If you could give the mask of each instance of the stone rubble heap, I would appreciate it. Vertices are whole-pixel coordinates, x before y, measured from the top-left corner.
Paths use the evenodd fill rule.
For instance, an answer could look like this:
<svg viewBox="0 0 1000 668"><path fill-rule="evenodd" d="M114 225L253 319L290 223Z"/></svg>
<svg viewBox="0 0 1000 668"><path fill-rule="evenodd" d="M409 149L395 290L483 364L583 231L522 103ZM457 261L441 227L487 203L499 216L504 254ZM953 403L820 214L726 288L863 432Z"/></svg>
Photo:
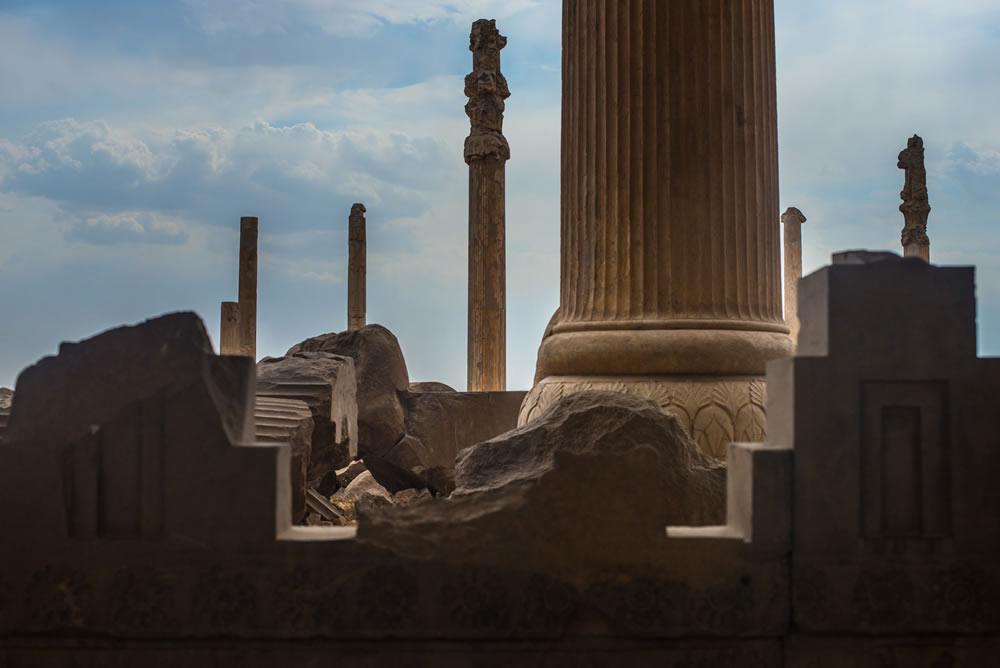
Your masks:
<svg viewBox="0 0 1000 668"><path fill-rule="evenodd" d="M291 347L283 358L264 358L257 364L256 411L258 441L271 441L280 436L292 444L292 521L315 525L355 523L359 504L404 505L415 498L448 495L454 488L455 458L463 448L514 428L524 392L456 392L446 384L435 382L411 383L398 339L387 328L373 324L352 330L313 337ZM291 401L300 405L299 423L293 424ZM309 504L309 490L315 491L314 508ZM327 501L343 513L326 507ZM284 411L280 417L274 412L280 408Z"/></svg>

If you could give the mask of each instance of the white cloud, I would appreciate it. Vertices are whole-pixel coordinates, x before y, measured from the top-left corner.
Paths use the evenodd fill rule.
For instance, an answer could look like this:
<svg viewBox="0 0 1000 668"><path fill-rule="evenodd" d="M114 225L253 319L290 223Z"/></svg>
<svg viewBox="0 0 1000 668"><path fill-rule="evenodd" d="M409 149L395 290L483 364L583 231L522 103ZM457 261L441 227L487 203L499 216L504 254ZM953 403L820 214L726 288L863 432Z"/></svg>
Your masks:
<svg viewBox="0 0 1000 668"><path fill-rule="evenodd" d="M68 228L66 232L68 238L100 245L109 245L126 243L155 244L184 244L188 238L184 223L148 212L127 212L112 215L104 214L88 217Z"/></svg>
<svg viewBox="0 0 1000 668"><path fill-rule="evenodd" d="M328 34L346 36L372 33L383 24L401 24L442 21L463 23L476 18L487 17L500 19L539 6L540 0L367 0L361 3L354 0L184 0L192 9L205 30L212 33L233 30L256 34L283 32L299 24L315 25Z"/></svg>

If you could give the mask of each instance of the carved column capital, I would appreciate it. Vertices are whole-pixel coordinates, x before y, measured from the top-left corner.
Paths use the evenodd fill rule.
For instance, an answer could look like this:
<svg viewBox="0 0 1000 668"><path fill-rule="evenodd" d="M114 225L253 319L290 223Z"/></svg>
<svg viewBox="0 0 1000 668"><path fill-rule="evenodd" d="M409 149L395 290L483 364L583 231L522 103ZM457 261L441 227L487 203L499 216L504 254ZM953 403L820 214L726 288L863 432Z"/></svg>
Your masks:
<svg viewBox="0 0 1000 668"><path fill-rule="evenodd" d="M473 71L465 77L465 95L470 98L464 109L471 120L471 132L465 143L464 155L466 162L492 156L507 160L510 156L509 145L502 133L502 124L505 105L504 101L510 94L507 82L500 70L500 50L506 46L507 39L498 32L494 20L479 19L473 23L470 38L470 49L473 53Z"/></svg>
<svg viewBox="0 0 1000 668"><path fill-rule="evenodd" d="M907 147L899 153L897 167L904 170L905 177L903 190L899 193L903 203L898 207L904 216L904 227L901 234L901 243L904 248L904 256L909 257L914 256L929 261L929 240L926 234L927 217L931 209L928 199L924 161L924 148L922 138L914 134L907 142Z"/></svg>
<svg viewBox="0 0 1000 668"><path fill-rule="evenodd" d="M786 224L791 223L800 225L808 220L800 210L795 207L789 207L781 216L780 220L782 224Z"/></svg>

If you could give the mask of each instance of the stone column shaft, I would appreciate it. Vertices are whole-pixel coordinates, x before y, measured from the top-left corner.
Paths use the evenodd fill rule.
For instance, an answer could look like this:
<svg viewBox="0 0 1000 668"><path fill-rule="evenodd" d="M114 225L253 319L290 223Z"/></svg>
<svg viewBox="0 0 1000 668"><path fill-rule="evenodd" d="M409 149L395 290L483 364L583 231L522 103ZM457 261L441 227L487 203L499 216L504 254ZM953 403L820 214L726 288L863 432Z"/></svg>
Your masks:
<svg viewBox="0 0 1000 668"><path fill-rule="evenodd" d="M258 252L258 217L242 217L240 228L239 285L238 291L240 326L240 340L241 354L256 359L257 284Z"/></svg>
<svg viewBox="0 0 1000 668"><path fill-rule="evenodd" d="M736 376L743 398L727 408L729 424L739 423L742 406L763 392L746 388L761 383L766 361L789 354L793 347L781 314L773 0L564 0L561 198L561 284L559 317L539 350L539 370L546 382L575 387L634 386L638 377L661 376L657 390L665 407L696 383L706 403L720 395L720 376ZM522 421L545 404L526 401ZM758 435L735 428L731 436Z"/></svg>
<svg viewBox="0 0 1000 668"><path fill-rule="evenodd" d="M784 228L784 319L790 330L791 337L797 340L799 328L799 320L797 314L798 299L797 295L798 283L802 276L801 226L806 220L805 216L795 207L791 207L780 217Z"/></svg>
<svg viewBox="0 0 1000 668"><path fill-rule="evenodd" d="M469 275L468 360L468 391L505 390L505 286L505 170L503 160L496 158L486 158L470 162Z"/></svg>
<svg viewBox="0 0 1000 668"><path fill-rule="evenodd" d="M242 355L240 341L240 310L238 302L221 302L220 355Z"/></svg>
<svg viewBox="0 0 1000 668"><path fill-rule="evenodd" d="M362 203L354 203L349 219L348 307L348 330L356 330L366 326L366 222L364 214L367 210Z"/></svg>
<svg viewBox="0 0 1000 668"><path fill-rule="evenodd" d="M509 95L507 83L500 70L500 51L506 44L506 38L499 34L494 21L481 19L473 23L469 47L473 54L473 71L465 79L465 93L470 99L465 108L471 122L471 132L465 143L464 157L469 166L469 273L468 298L468 391L498 391L506 389L505 274L505 162L510 156L508 144L502 133L504 101Z"/></svg>

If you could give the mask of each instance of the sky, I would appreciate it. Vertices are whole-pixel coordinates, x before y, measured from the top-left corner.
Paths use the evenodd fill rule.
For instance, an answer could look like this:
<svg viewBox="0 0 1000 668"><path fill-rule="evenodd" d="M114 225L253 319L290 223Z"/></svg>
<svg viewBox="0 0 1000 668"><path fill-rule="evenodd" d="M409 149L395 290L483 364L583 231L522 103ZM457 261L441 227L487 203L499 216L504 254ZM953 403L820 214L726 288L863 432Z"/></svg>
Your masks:
<svg viewBox="0 0 1000 668"><path fill-rule="evenodd" d="M465 389L468 171L461 154L470 123L464 112L463 77L472 68L467 36L472 20L492 17L508 40L501 64L511 90L503 126L513 154L507 165L507 389L530 388L539 338L558 301L560 42L561 2L551 0L0 0L0 386L12 387L20 370L68 341L174 310L195 310L218 342L220 301L236 300L239 218L256 215L260 221L258 356L279 355L303 338L346 328L347 219L353 201L367 204L368 321L385 325L398 336L413 381L441 381ZM914 132L924 137L931 210L928 229L935 264L976 264L980 355L1000 355L1000 49L1000 4L995 0L819 1L775 0L781 210L796 205L808 217L803 229L803 272L819 269L839 249L862 248L899 250L901 173L895 158Z"/></svg>

